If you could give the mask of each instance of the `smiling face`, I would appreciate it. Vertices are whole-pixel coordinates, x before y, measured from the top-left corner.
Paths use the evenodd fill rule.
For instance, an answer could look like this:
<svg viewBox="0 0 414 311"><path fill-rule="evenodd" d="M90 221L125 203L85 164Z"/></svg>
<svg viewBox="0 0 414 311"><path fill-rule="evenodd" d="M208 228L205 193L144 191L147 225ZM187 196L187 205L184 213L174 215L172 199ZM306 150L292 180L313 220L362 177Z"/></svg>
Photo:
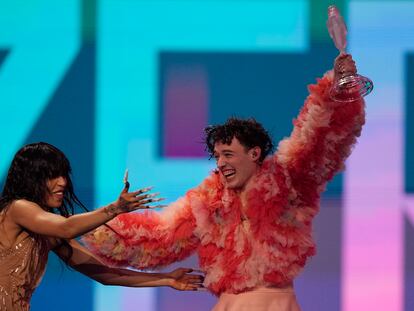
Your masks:
<svg viewBox="0 0 414 311"><path fill-rule="evenodd" d="M46 199L46 205L51 208L58 208L62 205L67 184L67 182L66 178L62 177L58 177L56 178L48 179L46 183L47 188Z"/></svg>
<svg viewBox="0 0 414 311"><path fill-rule="evenodd" d="M214 156L216 160L217 167L225 179L227 187L236 190L244 190L246 186L258 169L259 167L259 160L261 151L259 147L255 147L248 149L241 144L237 138L233 137L233 138L230 144L224 144L220 142L215 143L214 148Z"/></svg>

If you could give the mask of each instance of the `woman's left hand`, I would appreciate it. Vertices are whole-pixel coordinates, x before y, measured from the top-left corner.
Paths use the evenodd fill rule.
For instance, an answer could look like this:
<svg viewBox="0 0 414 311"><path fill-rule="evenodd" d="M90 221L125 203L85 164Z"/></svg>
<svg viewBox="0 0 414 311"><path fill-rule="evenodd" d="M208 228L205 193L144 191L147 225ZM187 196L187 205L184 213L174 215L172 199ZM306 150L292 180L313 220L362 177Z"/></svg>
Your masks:
<svg viewBox="0 0 414 311"><path fill-rule="evenodd" d="M166 274L167 277L170 278L170 282L169 286L177 290L197 290L203 288L204 276L199 274L190 274L195 270L187 268L178 268L169 273Z"/></svg>

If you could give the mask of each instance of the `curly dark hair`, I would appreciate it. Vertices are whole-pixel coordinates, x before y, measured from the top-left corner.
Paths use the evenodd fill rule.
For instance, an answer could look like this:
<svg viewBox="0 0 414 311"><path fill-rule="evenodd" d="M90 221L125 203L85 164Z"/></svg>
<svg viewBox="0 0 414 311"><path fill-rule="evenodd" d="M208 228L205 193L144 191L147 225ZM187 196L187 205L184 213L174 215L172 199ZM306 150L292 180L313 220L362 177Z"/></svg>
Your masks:
<svg viewBox="0 0 414 311"><path fill-rule="evenodd" d="M234 137L238 139L239 141L245 148L250 149L257 146L261 148L261 155L259 161L262 162L265 158L268 155L272 152L274 147L270 136L263 126L253 118L243 119L231 117L224 124L218 125L212 125L204 128L206 149L210 155L210 157L214 157L214 147L215 143L220 142L224 144L231 144L231 142Z"/></svg>
<svg viewBox="0 0 414 311"><path fill-rule="evenodd" d="M3 190L0 199L0 212L7 208L14 200L24 199L38 204L49 211L45 201L47 192L47 180L62 176L66 179L67 184L65 190L63 203L58 212L63 216L67 217L74 214L74 206L77 205L86 210L86 208L75 195L71 178L71 167L69 162L65 155L59 149L52 145L44 142L39 142L26 145L19 150L15 155L8 172Z"/></svg>

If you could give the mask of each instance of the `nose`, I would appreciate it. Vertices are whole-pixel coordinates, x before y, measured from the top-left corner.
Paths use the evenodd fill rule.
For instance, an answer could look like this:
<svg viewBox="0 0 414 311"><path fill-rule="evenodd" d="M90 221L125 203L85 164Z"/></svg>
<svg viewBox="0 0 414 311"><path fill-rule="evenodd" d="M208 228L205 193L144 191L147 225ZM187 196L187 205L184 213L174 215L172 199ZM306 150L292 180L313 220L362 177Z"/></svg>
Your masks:
<svg viewBox="0 0 414 311"><path fill-rule="evenodd" d="M224 167L226 163L225 162L224 158L222 157L218 157L216 161L217 163L217 167L219 168Z"/></svg>
<svg viewBox="0 0 414 311"><path fill-rule="evenodd" d="M67 185L67 181L65 177L61 176L57 178L57 184L60 186L65 187Z"/></svg>

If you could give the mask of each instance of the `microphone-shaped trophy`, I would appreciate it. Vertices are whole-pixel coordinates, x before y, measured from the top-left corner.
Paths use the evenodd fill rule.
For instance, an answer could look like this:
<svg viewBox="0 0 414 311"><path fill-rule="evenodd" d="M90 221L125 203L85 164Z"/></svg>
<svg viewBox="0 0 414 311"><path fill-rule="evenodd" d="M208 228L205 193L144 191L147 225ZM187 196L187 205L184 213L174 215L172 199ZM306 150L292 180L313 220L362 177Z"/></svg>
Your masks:
<svg viewBox="0 0 414 311"><path fill-rule="evenodd" d="M368 78L352 72L348 72L339 70L340 75L336 77L333 85L330 91L330 95L335 101L346 102L351 102L356 100L362 96L368 95L373 90L373 82ZM341 55L346 55L345 49L348 41L346 39L347 29L345 23L336 6L332 5L328 9L328 18L327 25L329 33Z"/></svg>

